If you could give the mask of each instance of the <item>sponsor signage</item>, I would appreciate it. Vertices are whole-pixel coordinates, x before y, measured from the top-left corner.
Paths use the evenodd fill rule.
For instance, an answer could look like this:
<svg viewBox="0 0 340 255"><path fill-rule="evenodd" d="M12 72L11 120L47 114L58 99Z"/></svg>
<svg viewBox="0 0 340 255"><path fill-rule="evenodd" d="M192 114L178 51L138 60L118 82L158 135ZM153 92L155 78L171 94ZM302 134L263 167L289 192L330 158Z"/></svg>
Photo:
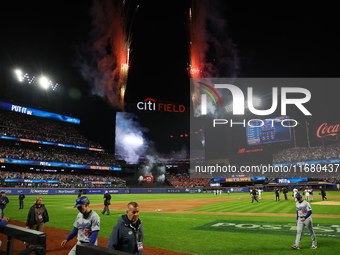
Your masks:
<svg viewBox="0 0 340 255"><path fill-rule="evenodd" d="M150 98L147 98L142 101L137 103L137 109L141 111L150 111L163 112L178 113L182 113L186 111L186 107L184 105L169 103L158 102L154 99Z"/></svg>
<svg viewBox="0 0 340 255"><path fill-rule="evenodd" d="M255 149L250 149L242 148L238 150L238 154L246 153L259 152L263 151L265 150L261 148Z"/></svg>
<svg viewBox="0 0 340 255"><path fill-rule="evenodd" d="M60 183L60 181L58 180L47 180L37 179L39 180L33 179L6 179L3 181L8 182L16 182L33 183Z"/></svg>
<svg viewBox="0 0 340 255"><path fill-rule="evenodd" d="M276 180L275 178L276 183L285 183L283 184L295 183L304 182L308 182L308 178L295 178L285 179L281 179L277 178Z"/></svg>
<svg viewBox="0 0 340 255"><path fill-rule="evenodd" d="M239 177L223 178L217 178L213 179L215 183L216 182L244 182L257 181L261 181L265 180L265 176L259 176L255 177Z"/></svg>
<svg viewBox="0 0 340 255"><path fill-rule="evenodd" d="M317 128L316 132L316 136L319 138L331 139L333 140L339 136L340 126L340 124L336 124L332 125L325 122L324 122Z"/></svg>
<svg viewBox="0 0 340 255"><path fill-rule="evenodd" d="M26 160L14 159L0 158L0 163L19 164L30 165L43 166L62 167L86 169L108 170L113 171L121 171L122 169L121 167L101 166L82 165L78 164L74 164L57 162L50 162L38 161Z"/></svg>
<svg viewBox="0 0 340 255"><path fill-rule="evenodd" d="M8 136L2 135L0 135L0 139L14 140L16 141L32 143L39 144L53 145L55 146L72 148L89 150L94 151L104 151L104 149L94 148L81 146L66 144L49 142L47 141L42 141L29 139L25 139L21 138Z"/></svg>

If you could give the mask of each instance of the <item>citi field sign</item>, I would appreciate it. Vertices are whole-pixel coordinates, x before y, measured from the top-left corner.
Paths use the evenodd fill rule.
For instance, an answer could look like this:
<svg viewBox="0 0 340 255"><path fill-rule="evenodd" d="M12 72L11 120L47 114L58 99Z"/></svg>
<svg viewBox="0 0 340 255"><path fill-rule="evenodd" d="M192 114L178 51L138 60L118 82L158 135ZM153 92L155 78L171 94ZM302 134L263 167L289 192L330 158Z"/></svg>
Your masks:
<svg viewBox="0 0 340 255"><path fill-rule="evenodd" d="M158 102L154 99L150 98L147 98L142 101L137 103L137 109L143 111L152 111L165 112L178 113L182 113L186 111L186 107L184 105L169 103Z"/></svg>

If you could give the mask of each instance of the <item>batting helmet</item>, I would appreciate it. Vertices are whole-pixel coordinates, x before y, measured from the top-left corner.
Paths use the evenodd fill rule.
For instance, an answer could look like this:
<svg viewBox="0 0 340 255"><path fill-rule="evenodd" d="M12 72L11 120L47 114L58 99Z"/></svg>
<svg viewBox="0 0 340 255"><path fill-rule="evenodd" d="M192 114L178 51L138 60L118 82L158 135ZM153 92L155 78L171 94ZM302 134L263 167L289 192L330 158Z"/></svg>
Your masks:
<svg viewBox="0 0 340 255"><path fill-rule="evenodd" d="M90 204L90 200L85 196L83 196L76 199L76 205L73 207L75 208L79 207L85 204Z"/></svg>
<svg viewBox="0 0 340 255"><path fill-rule="evenodd" d="M298 192L295 196L295 198L298 198L296 199L301 198L302 198L302 195L299 193Z"/></svg>

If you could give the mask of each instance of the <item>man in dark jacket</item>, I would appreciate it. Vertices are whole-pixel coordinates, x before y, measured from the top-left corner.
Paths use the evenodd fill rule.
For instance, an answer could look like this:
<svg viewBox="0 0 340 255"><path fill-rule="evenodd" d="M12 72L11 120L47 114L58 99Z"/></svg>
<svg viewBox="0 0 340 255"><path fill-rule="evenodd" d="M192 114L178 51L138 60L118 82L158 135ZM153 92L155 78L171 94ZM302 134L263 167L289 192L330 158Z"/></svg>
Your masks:
<svg viewBox="0 0 340 255"><path fill-rule="evenodd" d="M126 215L122 215L118 220L111 233L108 244L107 248L121 251L132 254L139 255L143 255L143 245L144 233L141 220L139 218L139 205L135 202L130 202L127 206Z"/></svg>
<svg viewBox="0 0 340 255"><path fill-rule="evenodd" d="M6 208L6 205L9 203L9 199L7 198L6 193L2 191L1 193L0 200L0 219L4 217L4 213Z"/></svg>

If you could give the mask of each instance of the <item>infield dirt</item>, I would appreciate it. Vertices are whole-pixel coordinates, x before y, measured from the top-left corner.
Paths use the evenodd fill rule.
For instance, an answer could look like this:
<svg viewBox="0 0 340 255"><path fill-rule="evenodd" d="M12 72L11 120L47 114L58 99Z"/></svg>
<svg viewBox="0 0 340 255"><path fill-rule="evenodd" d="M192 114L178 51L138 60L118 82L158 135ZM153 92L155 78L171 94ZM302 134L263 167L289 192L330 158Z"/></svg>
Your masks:
<svg viewBox="0 0 340 255"><path fill-rule="evenodd" d="M294 217L296 214L289 214L267 213L252 213L230 212L202 212L184 211L186 210L198 208L204 205L217 203L230 201L240 199L247 199L251 200L250 198L246 198L226 197L224 196L222 197L203 198L197 199L186 199L160 200L138 201L141 213L143 212L176 213L204 214L235 215L244 215L273 216L290 216ZM110 210L121 211L126 211L127 202L118 202L110 204ZM340 218L340 215L336 214L328 215L330 214L313 214L313 217L327 217ZM97 210L103 210L103 204L92 204L90 208ZM319 203L326 204L323 202L332 202L330 201L322 201ZM334 205L339 205L339 201L338 203L334 203ZM263 198L266 199L272 199L270 198Z"/></svg>

